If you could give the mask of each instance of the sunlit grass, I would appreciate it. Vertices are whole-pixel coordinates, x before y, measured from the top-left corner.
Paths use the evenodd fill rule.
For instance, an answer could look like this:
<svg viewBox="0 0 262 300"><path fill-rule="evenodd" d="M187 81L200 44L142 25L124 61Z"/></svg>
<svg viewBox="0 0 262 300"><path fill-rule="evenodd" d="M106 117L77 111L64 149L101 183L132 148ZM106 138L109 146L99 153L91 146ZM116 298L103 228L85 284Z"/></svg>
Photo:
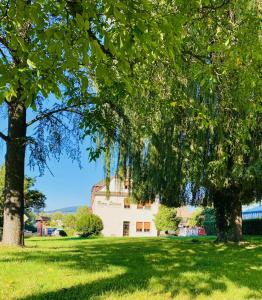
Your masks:
<svg viewBox="0 0 262 300"><path fill-rule="evenodd" d="M262 299L262 238L249 238L247 243L240 245L214 245L210 239L205 238L194 240L189 238L183 239L151 238L107 238L89 239L51 238L31 238L26 241L26 248L20 249L0 246L0 299L33 299L40 300L50 299L54 300L59 299L97 299L153 300L178 299L184 300L197 299L213 299L218 300L231 299Z"/></svg>

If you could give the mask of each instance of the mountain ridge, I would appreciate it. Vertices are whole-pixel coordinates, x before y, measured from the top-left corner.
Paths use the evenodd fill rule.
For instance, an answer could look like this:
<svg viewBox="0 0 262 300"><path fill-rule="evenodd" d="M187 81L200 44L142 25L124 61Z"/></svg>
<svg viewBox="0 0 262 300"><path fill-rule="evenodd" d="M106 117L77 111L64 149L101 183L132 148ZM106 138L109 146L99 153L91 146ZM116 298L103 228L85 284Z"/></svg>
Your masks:
<svg viewBox="0 0 262 300"><path fill-rule="evenodd" d="M81 206L69 206L71 207L66 207L52 210L48 211L45 211L46 214L52 214L56 212L61 212L65 214L76 213L77 209Z"/></svg>

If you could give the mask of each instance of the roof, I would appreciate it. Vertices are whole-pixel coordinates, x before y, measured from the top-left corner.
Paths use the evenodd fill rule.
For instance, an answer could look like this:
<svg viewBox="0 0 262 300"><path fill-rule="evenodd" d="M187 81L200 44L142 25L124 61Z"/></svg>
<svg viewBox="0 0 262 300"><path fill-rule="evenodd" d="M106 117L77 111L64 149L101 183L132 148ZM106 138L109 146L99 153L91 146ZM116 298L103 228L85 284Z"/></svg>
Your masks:
<svg viewBox="0 0 262 300"><path fill-rule="evenodd" d="M50 218L46 216L38 216L36 219L36 221L46 221L50 220Z"/></svg>
<svg viewBox="0 0 262 300"><path fill-rule="evenodd" d="M247 209L243 211L243 214L259 213L262 213L262 205L259 205L259 206Z"/></svg>
<svg viewBox="0 0 262 300"><path fill-rule="evenodd" d="M98 193L96 192L101 191L102 188L106 186L106 180L104 179L98 182L99 183L94 184L91 190L91 209L92 211L93 201L94 201L95 193ZM110 183L111 181L115 176L112 176L110 179Z"/></svg>

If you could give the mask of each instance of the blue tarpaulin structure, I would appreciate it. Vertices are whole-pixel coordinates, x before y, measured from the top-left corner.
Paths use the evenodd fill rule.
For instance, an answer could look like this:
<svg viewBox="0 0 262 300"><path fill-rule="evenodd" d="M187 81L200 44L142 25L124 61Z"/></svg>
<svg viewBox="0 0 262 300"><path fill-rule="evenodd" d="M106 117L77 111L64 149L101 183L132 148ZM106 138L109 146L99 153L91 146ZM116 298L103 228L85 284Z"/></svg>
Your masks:
<svg viewBox="0 0 262 300"><path fill-rule="evenodd" d="M243 210L242 214L242 218L245 219L255 219L262 218L262 205L256 207L250 208Z"/></svg>

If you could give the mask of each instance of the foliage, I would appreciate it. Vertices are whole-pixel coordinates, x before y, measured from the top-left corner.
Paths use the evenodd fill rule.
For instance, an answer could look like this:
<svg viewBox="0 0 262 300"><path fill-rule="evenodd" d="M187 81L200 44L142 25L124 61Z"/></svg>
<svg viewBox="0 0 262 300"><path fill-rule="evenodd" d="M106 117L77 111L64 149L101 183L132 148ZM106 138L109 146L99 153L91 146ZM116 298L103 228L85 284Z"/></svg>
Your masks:
<svg viewBox="0 0 262 300"><path fill-rule="evenodd" d="M217 232L216 227L216 219L215 212L214 208L208 207L204 207L206 208L197 208L193 213L189 222L189 225L192 226L199 226L204 227L205 230L207 235L216 235Z"/></svg>
<svg viewBox="0 0 262 300"><path fill-rule="evenodd" d="M177 212L175 208L169 207L162 205L159 208L158 212L155 217L154 221L157 229L159 231L175 231L178 227L179 221L180 223L180 218L177 217Z"/></svg>
<svg viewBox="0 0 262 300"><path fill-rule="evenodd" d="M115 117L116 128L102 131L103 140L106 151L112 147L112 139L118 147L118 169L120 176L125 177L128 169L132 180L132 193L138 199L144 197L153 199L158 194L162 203L171 206L178 206L184 203L199 204L213 204L217 208L217 219L222 218L223 230L227 231L235 226L236 215L241 216L240 205L261 199L262 194L261 119L261 102L262 88L260 76L261 64L261 35L259 31L259 21L261 17L261 3L254 0L236 2L226 1L219 5L211 1L196 11L191 6L191 15L183 25L184 35L180 42L183 55L178 68L173 67L166 58L149 67L145 66L134 80L143 80L147 82L147 86L139 96L134 95L128 96L124 106L124 113L128 115L130 122L126 125ZM101 87L102 93L107 93L108 97L117 99L122 96L120 89L115 82L115 88L109 92ZM251 52L249 46L251 40L253 46ZM111 133L111 145L108 141ZM111 156L106 152L106 158Z"/></svg>
<svg viewBox="0 0 262 300"><path fill-rule="evenodd" d="M76 223L76 216L73 214L67 214L64 216L63 223L64 227L66 228L75 229Z"/></svg>
<svg viewBox="0 0 262 300"><path fill-rule="evenodd" d="M217 234L216 222L214 221L204 221L203 224L203 226L207 235L211 235L213 236Z"/></svg>
<svg viewBox="0 0 262 300"><path fill-rule="evenodd" d="M39 300L50 299L54 300L89 299L98 298L102 300L110 299L143 300L194 299L209 300L234 299L243 300L249 298L251 294L253 299L261 299L261 248L262 242L261 238L246 237L248 243L240 245L214 245L209 238L198 238L198 243L192 242L192 238L98 238L90 239L68 238L44 238L26 238L26 246L21 251L10 247L0 247L0 258L1 262L0 275L0 299L16 299ZM25 276L25 272L35 275L33 279ZM15 280L16 288L9 289L10 285ZM251 272L243 272L243 270L254 270Z"/></svg>
<svg viewBox="0 0 262 300"><path fill-rule="evenodd" d="M61 212L55 212L51 215L50 226L58 228L61 228L63 226L65 215Z"/></svg>
<svg viewBox="0 0 262 300"><path fill-rule="evenodd" d="M193 227L196 226L202 226L203 220L202 222L203 216L203 208L197 208L192 214L190 219L189 222L189 226Z"/></svg>
<svg viewBox="0 0 262 300"><path fill-rule="evenodd" d="M262 235L262 219L244 219L243 222L243 233L247 235Z"/></svg>
<svg viewBox="0 0 262 300"><path fill-rule="evenodd" d="M73 236L76 231L76 221L77 223L76 215L74 214L66 214L63 219L63 227L68 235L71 236Z"/></svg>
<svg viewBox="0 0 262 300"><path fill-rule="evenodd" d="M37 232L37 228L31 223L26 222L24 228L26 230L30 231L34 233Z"/></svg>
<svg viewBox="0 0 262 300"><path fill-rule="evenodd" d="M103 229L103 224L101 219L97 216L93 214L91 214L87 206L84 206L79 208L76 214L76 228L79 233L83 236L98 235Z"/></svg>

